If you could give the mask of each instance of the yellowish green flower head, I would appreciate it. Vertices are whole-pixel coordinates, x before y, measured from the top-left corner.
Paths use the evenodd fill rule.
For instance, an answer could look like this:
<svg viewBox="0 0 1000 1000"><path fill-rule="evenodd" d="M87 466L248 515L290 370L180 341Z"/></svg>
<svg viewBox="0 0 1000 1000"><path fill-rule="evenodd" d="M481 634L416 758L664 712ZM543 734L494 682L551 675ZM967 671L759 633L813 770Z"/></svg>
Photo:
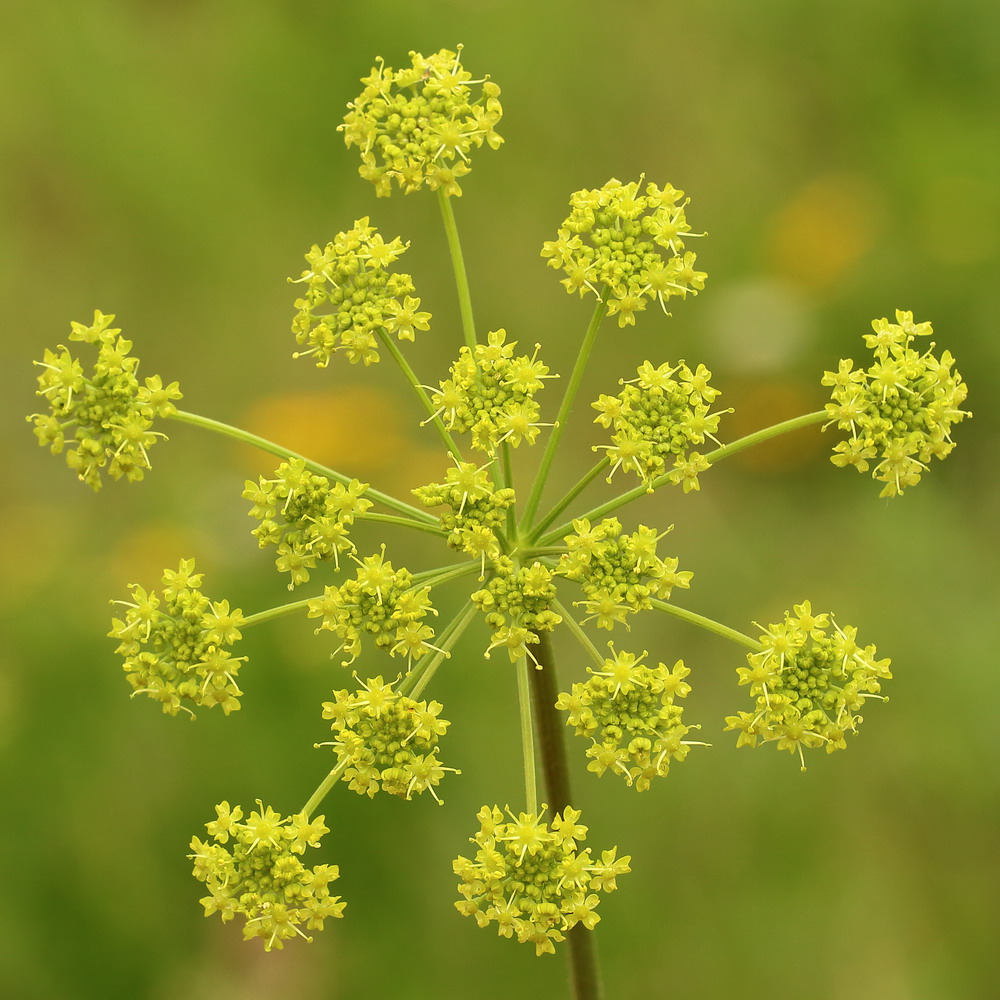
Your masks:
<svg viewBox="0 0 1000 1000"><path fill-rule="evenodd" d="M657 534L655 529L640 525L634 534L624 534L618 518L606 518L593 527L588 519L573 520L574 533L564 538L569 551L560 558L556 573L580 583L586 599L575 603L587 610L588 616L584 621L594 620L598 627L612 630L616 622L626 622L627 615L649 609L651 598L668 600L674 587L689 588L693 572L678 570L678 559L674 557L662 558L657 555L657 543L669 530Z"/></svg>
<svg viewBox="0 0 1000 1000"><path fill-rule="evenodd" d="M308 348L295 353L294 357L314 356L318 367L327 367L335 353L342 352L352 364L363 363L366 367L380 361L379 338L395 335L400 341L415 339L415 331L429 329L430 313L419 311L420 299L411 295L415 290L411 275L390 270L391 265L409 248L397 237L387 244L366 217L356 221L352 230L340 233L322 249L315 244L305 256L308 266L298 278L288 280L306 285L303 295L293 303L297 311L291 327L297 342Z"/></svg>
<svg viewBox="0 0 1000 1000"><path fill-rule="evenodd" d="M342 778L354 792L374 797L379 790L407 799L428 790L436 801L441 802L435 790L446 772L461 773L455 769L442 766L436 755L439 737L445 733L450 723L439 718L443 706L437 702L416 701L393 690L393 682L385 682L380 675L363 683L361 689L354 693L345 690L333 691L334 701L323 703L323 718L329 720L336 740L316 746L331 746L338 759L338 767L345 768Z"/></svg>
<svg viewBox="0 0 1000 1000"><path fill-rule="evenodd" d="M109 636L120 641L116 652L124 658L123 668L134 695L144 694L160 702L165 713L175 715L182 710L194 716L190 706L209 708L220 706L226 715L240 708L241 691L236 680L244 657L233 657L228 648L240 639L244 619L240 609L231 609L228 600L214 602L200 591L203 574L195 573L195 559L181 560L177 571L164 570L161 592L148 591L137 585L130 585L131 599L111 602L124 607L124 619L113 619Z"/></svg>
<svg viewBox="0 0 1000 1000"><path fill-rule="evenodd" d="M522 443L533 444L542 425L538 421L540 410L534 395L544 386L544 379L558 377L550 374L548 367L537 358L539 344L532 355L513 356L517 341L507 342L505 330L489 332L486 344L477 344L474 352L463 346L457 359L450 367L451 378L442 381L432 395L433 404L449 429L470 433L473 447L492 457L501 443L508 442L515 447Z"/></svg>
<svg viewBox="0 0 1000 1000"><path fill-rule="evenodd" d="M648 789L653 778L668 775L671 761L683 761L695 742L683 739L692 729L682 723L683 707L674 700L686 697L692 687L684 680L691 672L679 659L671 670L661 663L653 669L642 662L648 654L644 651L640 657L624 651L616 652L609 642L611 654L597 670L587 668L590 676L586 682L573 684L571 692L560 693L555 708L567 713L567 725L574 727L576 734L592 741L586 755L591 759L588 769L601 777L609 769L641 792Z"/></svg>
<svg viewBox="0 0 1000 1000"><path fill-rule="evenodd" d="M410 51L411 66L396 71L379 59L368 77L361 79L364 89L348 106L349 110L341 126L347 147L357 146L361 154L360 176L375 184L377 196L389 196L394 182L406 195L425 186L454 197L462 194L458 180L471 170L470 153L484 145L496 150L504 140L494 131L501 118L500 88L487 77L475 80L460 63L461 45L454 51L443 49L428 57Z"/></svg>
<svg viewBox="0 0 1000 1000"><path fill-rule="evenodd" d="M591 849L578 846L586 839L587 827L579 824L580 812L568 807L547 823L542 820L545 806L539 814L503 812L497 807L484 806L477 815L481 829L471 840L477 847L474 859L456 858L452 867L461 880L458 889L462 897L455 905L461 914L474 917L481 928L495 922L499 935L535 945L537 955L555 952L555 944L564 940L566 932L578 925L592 931L600 919L597 909L601 894L616 890L618 877L629 872L631 856L617 857L617 848L603 851L599 862L592 858Z"/></svg>
<svg viewBox="0 0 1000 1000"><path fill-rule="evenodd" d="M339 570L341 553L354 553L355 547L348 534L356 518L363 515L373 504L363 496L368 486L356 480L332 485L326 477L309 472L302 458L280 463L273 479L260 478L258 482L246 481L243 497L253 502L249 515L261 523L252 531L262 549L272 544L277 547L276 568L290 576L289 589L309 580L311 571L322 561L331 559Z"/></svg>
<svg viewBox="0 0 1000 1000"><path fill-rule="evenodd" d="M194 877L205 884L210 894L201 900L206 917L218 912L224 923L242 915L244 940L260 938L266 951L283 948L285 941L298 936L309 942L313 939L301 930L322 930L326 919L341 917L346 904L330 893L329 885L339 877L339 867L323 864L308 869L299 858L308 847L318 847L322 837L329 832L322 815L311 819L302 812L285 818L258 800L257 807L245 819L242 807L233 808L225 801L216 806L217 819L205 825L211 839L193 838L190 845Z"/></svg>
<svg viewBox="0 0 1000 1000"><path fill-rule="evenodd" d="M50 412L29 415L40 445L49 447L53 454L65 453L67 465L96 491L102 486L102 470L116 480L123 477L130 482L140 481L151 466L148 452L157 439L166 435L151 429L155 419L177 412L173 402L181 397L177 381L165 386L159 376L147 377L141 385L137 377L139 360L130 354L132 342L119 336L122 330L110 327L116 317L96 311L91 326L72 321L69 339L97 345L98 353L92 372L85 374L83 364L64 346L43 352L37 394L48 401Z"/></svg>
<svg viewBox="0 0 1000 1000"><path fill-rule="evenodd" d="M550 266L567 274L561 282L569 293L592 293L601 299L608 291L608 315L617 315L620 328L635 323L635 314L645 309L648 302L656 300L665 312L668 298L688 296L703 289L707 273L695 270L696 253L685 250L685 239L705 235L693 233L684 213L689 200L669 183L663 189L651 182L644 187L641 179L625 184L613 178L599 189L577 191L570 198L571 213L559 229L556 240L543 243L542 255Z"/></svg>
<svg viewBox="0 0 1000 1000"><path fill-rule="evenodd" d="M822 384L832 387L832 400L825 406L832 422L851 436L835 446L832 462L839 466L852 465L862 473L871 468L873 478L885 484L880 497L895 497L917 483L933 458L943 459L953 450L952 427L971 414L960 408L968 392L960 374L953 369L954 359L948 350L936 357L933 342L923 352L913 346L917 338L933 334L931 322L914 323L912 313L896 310L896 324L884 317L872 322L873 333L864 336L866 346L873 351L874 361L868 369L855 369L853 359L841 360L837 372L826 372Z"/></svg>
<svg viewBox="0 0 1000 1000"><path fill-rule="evenodd" d="M385 559L385 545L380 552L359 560L355 578L344 582L339 586L326 586L322 597L309 601L309 617L322 618L322 625L315 631L331 630L342 642L333 655L344 650L347 657L341 664L348 666L361 654L363 636L366 632L374 638L375 645L393 655L405 657L408 664L424 655L432 647L429 641L434 637L434 630L424 620L428 613L437 614L430 601L430 587L414 583L411 572L404 568L394 569L391 562Z"/></svg>
<svg viewBox="0 0 1000 1000"><path fill-rule="evenodd" d="M450 509L440 517L441 527L448 531L448 546L480 560L484 575L487 560L496 560L501 554L500 534L506 524L506 512L515 503L515 491L510 488L497 489L485 467L478 467L473 463L456 462L455 466L447 470L445 483L434 483L412 490L413 494L428 508L445 506Z"/></svg>
<svg viewBox="0 0 1000 1000"><path fill-rule="evenodd" d="M472 603L483 613L492 632L492 641L485 653L487 659L494 648L506 649L512 663L524 655L535 661L529 645L539 643L539 631L552 631L563 619L550 607L556 598L555 573L538 561L518 568L509 557L501 556L494 563L494 574L485 587L471 594Z"/></svg>
<svg viewBox="0 0 1000 1000"><path fill-rule="evenodd" d="M839 626L829 613L813 614L808 600L787 613L783 622L769 625L759 639L763 649L746 657L750 666L738 668L739 684L748 687L755 704L754 710L727 717L727 729L739 731L737 746L753 746L774 741L778 749L798 754L805 770L803 749L823 749L828 753L846 748L847 734L856 732L867 700L887 700L880 694L882 681L891 679L890 659L878 659L875 645L860 646L855 626Z"/></svg>
<svg viewBox="0 0 1000 1000"><path fill-rule="evenodd" d="M606 451L612 466L609 480L618 469L636 473L647 486L668 470L671 482L682 484L684 492L700 489L698 474L709 467L708 460L695 449L709 439L719 444L715 436L723 410L712 412L712 404L721 392L710 385L711 372L700 363L694 371L682 361L674 367L666 363L656 367L647 361L637 368L637 378L620 382L624 387L617 396L601 395L592 407L599 412L594 422L614 430L610 445L596 447Z"/></svg>

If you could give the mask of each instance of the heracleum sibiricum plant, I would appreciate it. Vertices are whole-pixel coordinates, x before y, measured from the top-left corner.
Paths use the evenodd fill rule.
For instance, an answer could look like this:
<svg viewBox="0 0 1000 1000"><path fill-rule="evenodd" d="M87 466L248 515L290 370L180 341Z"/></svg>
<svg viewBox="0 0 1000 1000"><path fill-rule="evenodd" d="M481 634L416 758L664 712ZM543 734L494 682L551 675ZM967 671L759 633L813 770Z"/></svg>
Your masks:
<svg viewBox="0 0 1000 1000"><path fill-rule="evenodd" d="M32 415L36 436L96 491L105 477L142 480L167 420L180 421L254 444L281 459L272 475L245 484L254 535L292 589L312 583L315 588L297 601L249 614L206 593L192 557L117 599L111 629L131 692L158 701L166 715L236 709L254 670L236 651L243 631L284 615L309 615L333 649L332 697L317 708L333 737L315 745L332 763L313 795L295 813L223 802L189 849L206 914L242 920L243 934L270 950L342 916L346 904L330 891L339 868L301 860L329 831L318 809L336 784L361 795L433 796L460 771L449 765L443 707L423 695L443 663L469 671L485 656L516 672L525 782L523 802L486 804L468 824L471 847L455 860L459 912L545 954L568 938L575 995L600 993L591 936L601 899L631 867L615 846L591 847L567 778L563 724L579 738L569 741L594 773L645 791L704 743L683 715L692 672L683 662L628 646L629 618L643 612L668 613L745 648L745 664L733 659L739 687L725 725L746 748L770 744L797 757L844 750L892 673L866 633L803 600L753 637L674 603L693 580L666 546L670 526L623 523L615 514L646 493L661 489L698 490L713 466L746 447L813 424L838 432L831 462L870 473L895 498L953 449L952 426L965 418L966 388L948 352L935 353L930 324L902 311L874 321L863 339L870 361L842 360L820 379L831 391L826 407L723 444L726 409L705 365L671 357L668 337L649 337L657 353L592 401L596 462L566 495L542 509L543 493L596 338L606 316L622 327L663 324L662 314L703 290L685 193L665 181L613 180L571 194L568 215L540 252L569 293L595 303L572 370L564 380L548 368L532 331L477 331L452 204L480 148L499 149L500 88L487 77L473 80L455 51L442 50L395 71L379 59L340 127L379 196L436 191L455 276L464 342L444 377L428 385L413 371L402 345L436 334L404 264L409 243L361 218L306 254L306 268L297 276L292 329L301 356L317 365L397 363L442 446L440 475L404 500L235 427L177 408L179 385L138 375L138 362L110 314L72 325L69 339L97 351L92 362L63 346L45 352L37 382L48 411ZM386 543L363 552L351 538L362 520L426 533L429 570L395 566ZM549 636L556 628L570 632L590 665L577 681L558 683ZM616 498L562 521L590 483L602 475L625 488ZM435 592L444 586L468 586L469 597L453 621L438 622ZM515 477L513 451L536 446L542 453L534 481ZM459 641L478 617L488 635L478 648ZM536 750L545 780L538 795Z"/></svg>

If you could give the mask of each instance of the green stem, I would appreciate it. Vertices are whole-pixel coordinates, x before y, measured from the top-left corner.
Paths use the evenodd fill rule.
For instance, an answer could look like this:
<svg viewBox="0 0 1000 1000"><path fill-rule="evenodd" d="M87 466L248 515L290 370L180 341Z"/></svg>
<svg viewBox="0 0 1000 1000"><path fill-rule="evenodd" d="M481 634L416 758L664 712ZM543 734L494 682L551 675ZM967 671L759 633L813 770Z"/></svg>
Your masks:
<svg viewBox="0 0 1000 1000"><path fill-rule="evenodd" d="M823 422L829 417L824 409L787 420L760 430L719 448L705 455L706 459L713 464L731 455L781 434ZM623 494L587 512L581 517L592 520L602 517L664 485L670 481L670 473L665 473L646 484L642 484ZM544 545L562 537L572 530L572 522L566 522L538 539L538 543Z"/></svg>
<svg viewBox="0 0 1000 1000"><path fill-rule="evenodd" d="M686 610L664 601L652 599L650 603L654 609L664 611L676 617L721 636L756 652L761 651L764 647L754 639L736 630L708 618Z"/></svg>
<svg viewBox="0 0 1000 1000"><path fill-rule="evenodd" d="M535 718L548 804L553 814L562 812L572 801L563 731L563 723L555 706L558 695L558 683L551 644L548 633L539 631L536 655L541 668L530 672L534 701ZM597 962L593 931L589 931L579 923L568 932L569 956L575 1000L601 1000L603 994Z"/></svg>
<svg viewBox="0 0 1000 1000"><path fill-rule="evenodd" d="M350 758L345 758L332 769L306 802L301 811L309 819L314 811L337 782L346 770L350 763Z"/></svg>
<svg viewBox="0 0 1000 1000"><path fill-rule="evenodd" d="M538 807L534 737L534 730L532 718L532 708L528 661L526 655L518 659L517 668L518 698L524 773L526 808L527 812L534 816L538 816Z"/></svg>
<svg viewBox="0 0 1000 1000"><path fill-rule="evenodd" d="M243 622L241 628L259 624L280 618L306 608L311 600L317 599L313 597L281 605L246 617Z"/></svg>
<svg viewBox="0 0 1000 1000"><path fill-rule="evenodd" d="M605 658L598 649L569 610L557 600L552 602L552 609L562 617L564 623L569 629L598 666L603 666Z"/></svg>
<svg viewBox="0 0 1000 1000"><path fill-rule="evenodd" d="M521 554L525 559L545 556L562 555L569 551L567 546L563 545L559 546L550 546L536 547L532 546L525 549L521 550Z"/></svg>
<svg viewBox="0 0 1000 1000"><path fill-rule="evenodd" d="M276 456L287 459L299 459L305 462L305 466L313 472L348 486L354 479L259 436L231 425L206 417L178 409L170 418L185 423L200 427L257 447ZM437 525L437 519L428 513L369 486L366 490L365 495L389 508L394 509L419 521Z"/></svg>
<svg viewBox="0 0 1000 1000"><path fill-rule="evenodd" d="M543 532L576 497L605 469L610 465L610 461L606 455L590 469L533 529L532 536L536 537Z"/></svg>
<svg viewBox="0 0 1000 1000"><path fill-rule="evenodd" d="M555 456L559 441L565 428L570 410L578 390L601 323L606 313L608 293L606 289L603 296L597 303L568 383L534 483L521 522L522 531L527 529L535 516L549 471Z"/></svg>
<svg viewBox="0 0 1000 1000"><path fill-rule="evenodd" d="M405 677L398 690L412 698L417 699L430 682L443 660L449 657L451 650L461 637L476 614L476 609L470 602L466 603L459 615L451 621L441 635L439 649L430 656L426 665L420 666Z"/></svg>
<svg viewBox="0 0 1000 1000"><path fill-rule="evenodd" d="M437 193L454 272L459 301L464 338L470 351L474 351L477 341L467 274L455 219L449 196L445 194L443 187L439 187Z"/></svg>
<svg viewBox="0 0 1000 1000"><path fill-rule="evenodd" d="M501 445L502 472L505 487L513 490L514 484L512 462L509 443L505 441ZM516 536L517 528L515 507L513 503L506 511L506 523L508 539L512 544L516 544Z"/></svg>
<svg viewBox="0 0 1000 1000"><path fill-rule="evenodd" d="M385 330L379 329L378 334L380 340L396 361L402 371L404 376L416 393L422 405L427 412L446 448L454 457L456 461L460 462L462 457L460 450L441 419L425 389L418 379L396 343Z"/></svg>
<svg viewBox="0 0 1000 1000"><path fill-rule="evenodd" d="M480 569L479 563L471 561L425 571L412 575L412 581L413 585L431 583L436 586L467 575Z"/></svg>
<svg viewBox="0 0 1000 1000"><path fill-rule="evenodd" d="M720 447L709 453L704 457L712 464L754 445L784 433L791 432L801 428L824 422L829 419L829 414L824 410L819 410L787 420L760 430L745 436L727 445ZM667 480L662 476L652 482L654 487Z"/></svg>
<svg viewBox="0 0 1000 1000"><path fill-rule="evenodd" d="M374 513L365 513L357 516L357 520L361 520L382 523L400 525L443 537L447 537L448 533L438 525L419 522L407 517Z"/></svg>

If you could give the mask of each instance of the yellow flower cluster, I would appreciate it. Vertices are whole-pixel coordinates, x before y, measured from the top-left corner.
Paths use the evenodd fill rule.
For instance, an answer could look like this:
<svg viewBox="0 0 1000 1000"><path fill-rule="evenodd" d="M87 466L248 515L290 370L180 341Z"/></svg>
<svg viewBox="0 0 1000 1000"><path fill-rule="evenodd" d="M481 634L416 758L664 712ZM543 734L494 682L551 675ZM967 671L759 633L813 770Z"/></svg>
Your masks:
<svg viewBox="0 0 1000 1000"><path fill-rule="evenodd" d="M239 915L244 916L243 940L262 939L266 951L283 948L285 941L296 936L312 941L300 928L322 930L326 919L341 917L346 904L330 893L329 884L339 878L339 867L323 864L308 869L300 859L307 846L318 847L321 838L329 831L322 815L311 820L304 812L285 818L258 800L258 810L251 811L244 823L242 807L223 802L216 807L217 819L205 825L212 841L193 838L190 845L194 877L207 885L209 895L201 900L206 916L218 912L225 923Z"/></svg>
<svg viewBox="0 0 1000 1000"><path fill-rule="evenodd" d="M708 437L719 444L714 435L723 411L711 412L711 405L721 392L708 384L712 373L702 364L694 370L682 362L675 366L665 364L655 367L647 360L637 370L637 378L620 382L624 387L617 396L601 395L592 406L599 413L594 422L615 430L610 445L597 447L605 450L612 465L611 476L620 468L627 472L634 472L648 485L667 470L666 461L673 458L670 474L671 482L683 484L684 493L699 489L698 474L709 467L709 463L693 446L702 445Z"/></svg>
<svg viewBox="0 0 1000 1000"><path fill-rule="evenodd" d="M355 579L346 581L339 586L326 586L322 597L308 601L309 617L322 618L322 625L315 631L331 630L341 639L341 644L334 653L345 651L348 658L342 662L345 667L349 665L361 654L363 633L370 634L379 648L388 649L391 655L405 655L408 663L423 656L431 647L429 642L435 631L423 620L429 612L436 614L430 602L430 587L414 584L412 574L405 568L395 569L385 557L385 545L380 551L358 562Z"/></svg>
<svg viewBox="0 0 1000 1000"><path fill-rule="evenodd" d="M601 776L610 769L639 791L647 790L653 777L668 775L671 760L684 761L693 742L684 739L691 728L681 722L683 709L674 699L686 697L692 687L684 680L691 672L679 659L671 670L661 663L655 668L644 666L641 658L624 651L616 652L610 643L611 655L598 671L588 668L590 676L586 682L573 684L571 692L560 693L555 708L568 713L567 724L574 727L577 734L592 740L586 755L592 759L587 769Z"/></svg>
<svg viewBox="0 0 1000 1000"><path fill-rule="evenodd" d="M544 242L541 254L552 268L566 272L561 282L569 294L591 292L602 299L608 289L608 315L617 315L620 328L635 323L635 314L645 309L648 301L658 301L665 312L668 298L696 293L703 288L707 273L695 270L696 254L684 250L686 238L704 235L692 233L684 212L689 200L669 183L662 188L650 182L640 194L643 179L625 184L612 177L601 189L575 191L570 200L571 212L558 231L557 240Z"/></svg>
<svg viewBox="0 0 1000 1000"><path fill-rule="evenodd" d="M182 397L176 381L165 386L160 376L147 377L141 386L136 375L140 360L130 354L132 342L119 336L121 330L110 326L116 317L95 310L93 324L71 323L70 340L98 345L98 355L91 374L85 376L82 363L62 344L56 351L45 349L42 362L34 362L42 368L36 394L47 399L51 412L30 415L27 419L34 424L34 432L41 445L49 447L53 454L65 453L67 465L96 492L102 486L102 470L116 480L124 477L130 482L140 481L150 466L148 450L164 434L151 429L155 419L176 413L174 402Z"/></svg>
<svg viewBox="0 0 1000 1000"><path fill-rule="evenodd" d="M427 790L440 803L435 788L447 771L460 772L442 766L436 755L438 738L445 733L451 723L438 718L443 706L437 702L416 701L393 690L393 684L378 676L362 683L362 689L355 693L343 690L333 692L334 701L323 703L323 718L330 721L337 740L317 746L331 746L338 759L338 765L345 768L342 779L356 792L373 797L379 790L408 799Z"/></svg>
<svg viewBox="0 0 1000 1000"><path fill-rule="evenodd" d="M933 354L933 343L922 353L912 346L916 338L934 333L930 322L914 324L912 312L896 311L896 324L883 317L872 322L873 333L864 336L866 346L874 352L874 362L868 369L855 369L853 359L841 360L837 372L826 372L821 383L832 388L832 399L825 408L839 429L850 431L850 438L835 445L832 462L839 466L853 465L861 473L872 467L872 477L884 483L880 497L894 497L918 482L932 459L943 459L954 449L951 428L970 414L960 408L968 393L960 374L953 370L954 359L948 350L938 357Z"/></svg>
<svg viewBox="0 0 1000 1000"><path fill-rule="evenodd" d="M533 355L514 356L515 342L506 342L506 333L503 329L487 333L487 343L476 345L474 352L463 346L457 359L450 367L450 379L442 380L432 396L437 416L442 416L449 429L471 433L473 447L493 457L501 443L507 442L516 447L523 441L533 444L542 425L537 422L540 410L534 396L543 386L543 380L552 377L547 366L537 358L538 346Z"/></svg>
<svg viewBox="0 0 1000 1000"><path fill-rule="evenodd" d="M889 658L878 660L875 645L859 646L855 626L838 626L830 613L814 614L808 600L787 613L783 622L769 625L760 638L762 651L748 654L748 667L738 668L739 684L748 687L756 710L727 717L727 729L739 731L737 746L755 747L760 743L775 741L778 749L798 753L804 771L803 748L823 748L827 753L846 748L846 734L855 732L862 720L861 711L867 700L887 700L880 694L881 682L892 677Z"/></svg>
<svg viewBox="0 0 1000 1000"><path fill-rule="evenodd" d="M674 557L660 558L656 551L658 542L667 532L657 533L654 529L640 525L634 534L624 534L618 518L606 518L594 527L587 519L573 520L574 533L564 539L569 551L561 557L556 573L579 583L587 599L576 603L585 608L598 627L612 630L616 622L625 622L627 615L650 608L650 598L668 599L674 587L689 588L693 572L678 570L678 559Z"/></svg>
<svg viewBox="0 0 1000 1000"><path fill-rule="evenodd" d="M326 367L336 352L342 351L352 364L362 363L366 366L379 362L378 340L394 334L400 340L414 341L416 330L429 330L430 313L419 311L420 299L410 294L415 290L410 274L393 272L388 269L409 247L397 237L387 244L365 217L356 221L352 230L340 233L324 249L315 244L305 256L308 266L299 277L289 281L306 284L306 291L293 303L297 311L291 328L299 344L308 345L308 349L295 353L294 357L314 356L318 367Z"/></svg>
<svg viewBox="0 0 1000 1000"><path fill-rule="evenodd" d="M303 459L293 459L278 466L273 479L260 478L258 482L246 481L243 496L253 502L249 515L261 522L252 532L262 549L270 545L277 546L276 568L290 575L289 590L308 580L312 571L320 561L332 558L339 569L339 554L356 550L347 533L355 520L373 505L363 495L368 485L352 479L346 486L340 482L332 486L326 477L308 472Z"/></svg>
<svg viewBox="0 0 1000 1000"><path fill-rule="evenodd" d="M512 663L523 656L535 659L529 647L539 641L537 632L550 631L563 620L550 606L557 596L554 584L555 573L538 561L516 568L512 560L502 555L494 563L495 573L484 588L472 594L471 601L485 616L492 633L492 641L485 653L487 657L494 648L506 648Z"/></svg>
<svg viewBox="0 0 1000 1000"><path fill-rule="evenodd" d="M478 846L474 860L459 856L454 862L454 870L461 880L458 888L462 898L454 904L461 914L474 917L481 928L495 922L500 935L536 946L536 955L555 952L555 943L565 940L565 933L579 924L591 931L600 919L596 909L600 901L599 892L609 893L617 888L617 877L630 871L630 856L617 857L617 847L602 852L600 862L592 859L590 848L579 849L587 834L587 827L579 824L580 812L568 807L546 824L539 814L503 812L497 807L484 806L477 815L481 829L470 841Z"/></svg>
<svg viewBox="0 0 1000 1000"><path fill-rule="evenodd" d="M433 190L442 189L449 196L462 194L458 179L470 172L469 154L485 144L495 150L504 142L494 129L502 117L499 87L487 78L474 81L460 63L461 45L456 52L443 49L428 57L410 51L411 66L395 71L380 59L368 77L362 79L365 88L352 103L340 129L348 147L357 146L361 153L360 176L374 183L378 197L391 195L393 180L405 194L426 186Z"/></svg>
<svg viewBox="0 0 1000 1000"><path fill-rule="evenodd" d="M440 517L441 526L448 532L448 546L480 560L484 574L486 561L497 559L501 553L499 534L506 524L506 512L515 503L515 491L509 488L496 489L486 467L477 467L472 463L457 462L456 466L447 470L445 483L434 483L412 490L413 494L428 508L446 506L450 509Z"/></svg>
<svg viewBox="0 0 1000 1000"><path fill-rule="evenodd" d="M195 560L180 560L178 571L164 570L161 595L131 584L131 601L112 601L126 608L123 619L113 619L109 636L120 641L116 652L124 658L123 668L134 695L145 694L161 703L164 713L176 715L181 709L193 715L187 704L208 708L220 706L226 715L240 708L239 698L242 694L236 679L245 657L233 657L227 648L240 639L243 616L239 609L230 609L229 601L213 602L200 591L203 574L195 573Z"/></svg>

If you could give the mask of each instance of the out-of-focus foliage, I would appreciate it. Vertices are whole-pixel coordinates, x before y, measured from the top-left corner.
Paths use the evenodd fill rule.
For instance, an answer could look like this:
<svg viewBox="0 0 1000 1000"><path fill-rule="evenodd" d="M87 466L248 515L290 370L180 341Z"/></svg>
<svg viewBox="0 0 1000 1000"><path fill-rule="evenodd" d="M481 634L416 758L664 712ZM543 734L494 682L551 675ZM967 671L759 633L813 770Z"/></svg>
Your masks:
<svg viewBox="0 0 1000 1000"><path fill-rule="evenodd" d="M303 253L363 218L411 243L405 263L434 322L411 355L423 381L443 378L460 345L457 308L434 198L424 192L379 202L334 128L376 53L399 66L408 52L465 43L465 59L503 86L505 146L478 161L456 204L481 330L501 329L526 346L545 332L546 364L567 371L591 310L563 292L538 254L564 217L568 193L616 178L669 177L698 201L699 261L713 276L704 292L600 341L557 472L567 486L591 464L586 447L606 441L587 404L645 361L706 363L730 406L722 441L823 405L822 373L851 352L873 317L911 309L958 360L976 417L957 429L958 449L902 498L877 501L868 482L830 467L830 436L804 430L704 473L701 492L662 491L643 503L677 526L673 548L700 585L683 603L737 625L771 620L804 594L856 625L893 658L892 702L843 754L816 758L804 776L787 754L738 754L722 718L744 706L739 650L672 620L637 626L633 645L692 668L691 711L714 749L699 752L644 794L594 777L576 753L576 794L595 843L618 841L636 873L603 906L598 941L614 996L648 995L653 983L696 997L979 998L995 993L998 804L994 698L997 520L1000 221L998 7L986 0L807 3L784 0L703 4L470 2L349 4L140 0L12 2L0 34L0 363L4 488L0 493L0 785L5 904L0 910L0 994L21 998L377 998L561 996L563 962L502 947L455 912L451 858L468 851L468 816L520 795L513 675L506 657L453 656L431 690L453 719L448 760L460 769L444 805L334 793L325 805L328 851L347 910L313 946L264 955L199 910L187 842L216 802L265 800L284 815L297 810L327 766L320 705L346 676L305 617L256 629L242 641L256 677L239 713L175 719L129 694L108 631L112 599L193 553L218 589L249 614L288 599L284 583L247 529L244 481L275 471L272 459L172 424L142 485L109 484L97 497L37 446L23 415L38 410L31 359L67 337L70 319L114 311L147 370L181 382L187 408L242 424L398 494L441 476L437 445L391 367L319 369L292 361L293 274ZM414 550L408 535L363 524L351 538L367 553L385 540L399 564ZM585 678L583 657L564 646L562 687Z"/></svg>

